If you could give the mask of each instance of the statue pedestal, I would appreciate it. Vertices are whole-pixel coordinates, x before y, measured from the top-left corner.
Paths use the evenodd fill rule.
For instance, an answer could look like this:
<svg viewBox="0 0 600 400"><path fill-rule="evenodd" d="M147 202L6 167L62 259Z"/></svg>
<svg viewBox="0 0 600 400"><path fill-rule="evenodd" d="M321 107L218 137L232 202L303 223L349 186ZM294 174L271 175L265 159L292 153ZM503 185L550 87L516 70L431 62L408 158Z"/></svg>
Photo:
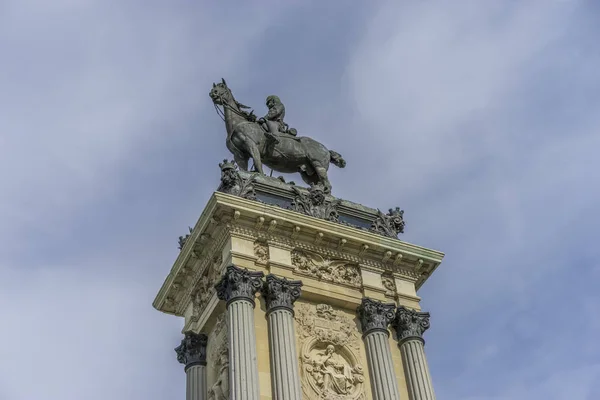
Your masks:
<svg viewBox="0 0 600 400"><path fill-rule="evenodd" d="M397 322L396 309L420 311L417 290L438 266L443 258L442 253L404 242L386 233L399 213L392 210L388 214L328 196L319 191L297 188L276 179L234 171L235 183L224 179L219 191L213 194L189 236L182 241L182 249L153 304L157 310L185 318L184 332L206 335L206 375L202 385L193 386L198 393L188 393L188 398L203 399L312 399L418 399L418 392L409 390L413 383L422 381L417 369L403 364L411 358L404 356L398 345L398 336L416 338L427 329L419 318L412 322L403 312L401 324ZM416 329L410 323L419 324L420 329Z"/></svg>

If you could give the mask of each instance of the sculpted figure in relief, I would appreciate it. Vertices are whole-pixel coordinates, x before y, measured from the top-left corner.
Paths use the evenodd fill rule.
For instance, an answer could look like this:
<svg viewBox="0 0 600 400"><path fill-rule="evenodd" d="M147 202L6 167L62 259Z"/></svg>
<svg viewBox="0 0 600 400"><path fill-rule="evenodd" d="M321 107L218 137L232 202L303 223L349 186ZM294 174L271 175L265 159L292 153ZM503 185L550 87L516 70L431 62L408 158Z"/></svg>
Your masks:
<svg viewBox="0 0 600 400"><path fill-rule="evenodd" d="M228 400L229 392L229 376L228 378L229 369L228 350L226 345L219 350L217 365L218 369L218 376L216 381L209 390L208 395L208 400Z"/></svg>
<svg viewBox="0 0 600 400"><path fill-rule="evenodd" d="M325 350L316 351L309 360L306 369L308 373L310 373L316 384L321 390L323 395L330 393L339 394L349 394L354 387L356 380L353 369L342 356L336 353L334 345L329 344Z"/></svg>

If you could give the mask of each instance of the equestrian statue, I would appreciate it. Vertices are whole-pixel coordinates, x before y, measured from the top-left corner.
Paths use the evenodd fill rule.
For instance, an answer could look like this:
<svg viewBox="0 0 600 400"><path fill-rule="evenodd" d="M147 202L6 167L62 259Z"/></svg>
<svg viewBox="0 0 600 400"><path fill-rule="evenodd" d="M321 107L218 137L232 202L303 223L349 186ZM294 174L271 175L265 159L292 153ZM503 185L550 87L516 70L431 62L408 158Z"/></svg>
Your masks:
<svg viewBox="0 0 600 400"><path fill-rule="evenodd" d="M326 193L331 193L331 185L328 178L328 171L330 162L340 168L345 168L346 162L339 153L327 149L324 145L309 137L298 137L296 129L290 127L284 122L285 108L280 99L273 95L267 97L266 104L268 108L268 112L264 117L257 119L253 111L247 112L248 107L236 101L223 78L219 84L214 84L209 94L217 110L221 112L226 126L227 137L226 146L233 155L235 161L242 170L248 170L248 160L252 158L255 171L264 174L262 167L263 163L273 170L285 173L299 172L303 180L311 186L317 184L322 185ZM222 112L217 106L223 106Z"/></svg>

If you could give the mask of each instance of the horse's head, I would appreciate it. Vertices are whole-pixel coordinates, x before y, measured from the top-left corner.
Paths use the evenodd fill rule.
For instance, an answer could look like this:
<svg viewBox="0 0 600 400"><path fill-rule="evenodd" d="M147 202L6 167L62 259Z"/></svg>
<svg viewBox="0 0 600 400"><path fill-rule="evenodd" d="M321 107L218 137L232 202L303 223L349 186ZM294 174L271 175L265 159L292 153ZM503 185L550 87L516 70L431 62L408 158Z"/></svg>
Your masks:
<svg viewBox="0 0 600 400"><path fill-rule="evenodd" d="M229 103L233 100L233 96L231 91L228 87L224 79L221 80L223 81L217 84L213 83L213 87L209 93L209 95L213 101L214 104L219 105L223 105Z"/></svg>

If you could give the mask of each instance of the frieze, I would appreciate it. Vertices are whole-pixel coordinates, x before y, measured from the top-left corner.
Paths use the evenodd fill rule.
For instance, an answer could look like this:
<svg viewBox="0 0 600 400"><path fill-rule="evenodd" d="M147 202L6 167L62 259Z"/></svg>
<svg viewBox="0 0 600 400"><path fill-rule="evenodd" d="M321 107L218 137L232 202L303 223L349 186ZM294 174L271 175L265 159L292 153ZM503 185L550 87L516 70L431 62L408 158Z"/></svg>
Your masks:
<svg viewBox="0 0 600 400"><path fill-rule="evenodd" d="M214 345L210 354L210 367L214 368L215 381L208 387L208 400L229 400L229 353L227 335L226 322L226 312L224 312L218 317L211 334L211 340L215 341Z"/></svg>
<svg viewBox="0 0 600 400"><path fill-rule="evenodd" d="M359 266L342 259L332 259L328 257L324 257L317 253L296 249L291 252L292 265L295 267L295 273L310 276L321 280L335 283L348 285L354 287L361 287L362 283L362 279Z"/></svg>
<svg viewBox="0 0 600 400"><path fill-rule="evenodd" d="M297 307L296 319L301 347L300 357L302 365L302 386L304 395L306 399L359 400L365 399L364 388L365 373L358 357L360 350L360 340L356 326L352 319L327 304L316 305L302 304Z"/></svg>

